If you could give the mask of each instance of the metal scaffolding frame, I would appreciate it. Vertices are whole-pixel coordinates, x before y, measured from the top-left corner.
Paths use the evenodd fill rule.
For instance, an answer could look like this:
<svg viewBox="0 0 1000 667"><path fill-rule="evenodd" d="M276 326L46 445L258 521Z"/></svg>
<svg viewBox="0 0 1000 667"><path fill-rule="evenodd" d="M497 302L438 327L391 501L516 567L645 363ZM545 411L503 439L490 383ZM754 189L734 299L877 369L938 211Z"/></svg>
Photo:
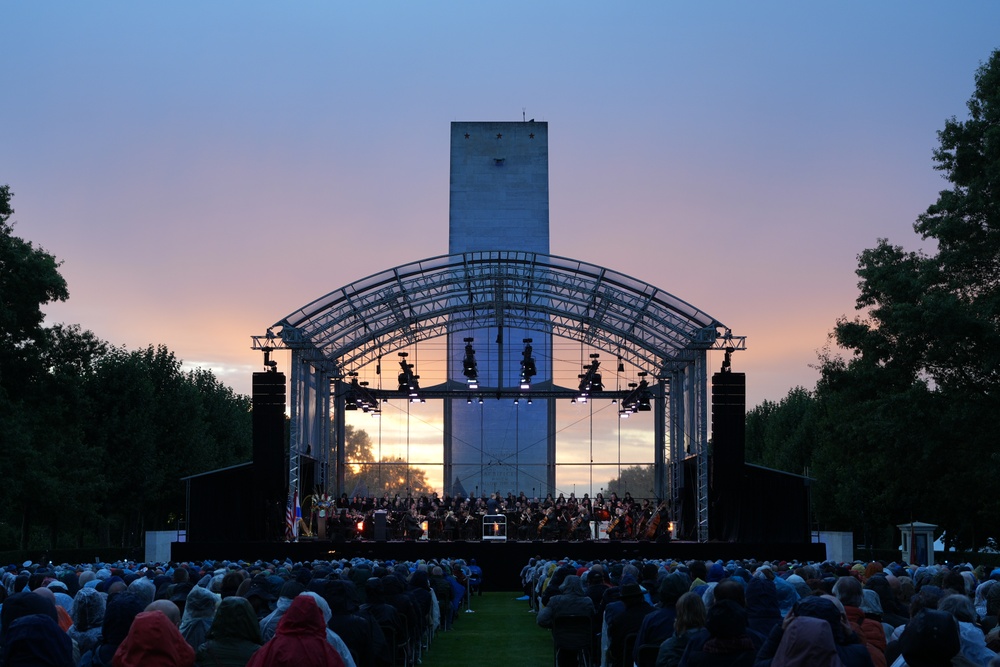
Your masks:
<svg viewBox="0 0 1000 667"><path fill-rule="evenodd" d="M437 256L388 269L337 289L292 312L252 339L254 350L292 350L289 489L299 489L299 456L319 453L323 471L329 469L330 383L344 378L348 370L360 368L400 349L465 328L515 327L553 334L618 356L657 380L654 464L657 496L674 498L684 484L680 462L689 455L698 456L698 536L703 542L708 536L707 479L707 352L712 349L745 350L745 337L732 335L730 329L698 308L661 289L621 273L576 259L519 251L484 251ZM340 441L334 471L341 486L345 461ZM335 438L343 438L343 409L334 409Z"/></svg>

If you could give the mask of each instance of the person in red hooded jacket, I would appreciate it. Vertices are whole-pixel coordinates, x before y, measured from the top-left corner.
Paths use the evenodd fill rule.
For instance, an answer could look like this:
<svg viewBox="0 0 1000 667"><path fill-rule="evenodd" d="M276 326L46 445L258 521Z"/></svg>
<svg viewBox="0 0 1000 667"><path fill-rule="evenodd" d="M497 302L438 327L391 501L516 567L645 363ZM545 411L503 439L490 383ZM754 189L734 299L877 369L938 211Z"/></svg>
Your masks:
<svg viewBox="0 0 1000 667"><path fill-rule="evenodd" d="M345 667L341 657L327 641L326 628L322 612L314 599L310 596L296 596L280 621L274 637L254 653L246 667Z"/></svg>
<svg viewBox="0 0 1000 667"><path fill-rule="evenodd" d="M193 667L195 660L195 652L181 634L176 625L161 611L143 611L135 617L127 636L115 652L112 663L114 667Z"/></svg>

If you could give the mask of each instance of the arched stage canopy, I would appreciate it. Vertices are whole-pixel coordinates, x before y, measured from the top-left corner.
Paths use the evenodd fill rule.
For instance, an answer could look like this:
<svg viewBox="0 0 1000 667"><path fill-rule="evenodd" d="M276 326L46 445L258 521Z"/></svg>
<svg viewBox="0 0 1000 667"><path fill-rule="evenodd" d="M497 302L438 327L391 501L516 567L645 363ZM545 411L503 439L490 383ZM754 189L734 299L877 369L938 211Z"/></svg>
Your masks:
<svg viewBox="0 0 1000 667"><path fill-rule="evenodd" d="M745 337L733 336L729 328L700 309L652 285L613 270L569 258L518 251L482 251L432 257L385 270L335 290L298 309L268 328L267 335L253 336L253 350L291 349L291 427L289 483L298 489L298 457L308 451L329 452L330 382L397 350L462 329L515 327L551 334L618 355L657 381L655 477L659 497L673 496L682 483L679 462L689 454L698 456L699 539L707 539L707 350L745 350ZM339 446L334 476L343 485L344 447ZM342 443L343 409L340 405L333 418L341 423L335 430ZM669 461L671 480L667 481L666 468ZM456 399L465 388L455 388Z"/></svg>

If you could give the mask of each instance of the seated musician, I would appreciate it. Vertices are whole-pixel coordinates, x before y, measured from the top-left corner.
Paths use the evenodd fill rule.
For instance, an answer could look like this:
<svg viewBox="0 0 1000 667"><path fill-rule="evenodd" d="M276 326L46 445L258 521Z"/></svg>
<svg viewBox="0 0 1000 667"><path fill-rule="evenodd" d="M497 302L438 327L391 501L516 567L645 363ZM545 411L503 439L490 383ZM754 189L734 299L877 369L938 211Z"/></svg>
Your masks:
<svg viewBox="0 0 1000 667"><path fill-rule="evenodd" d="M415 507L405 513L404 518L405 535L407 539L416 540L423 536L424 531L421 525L421 517L417 514L417 510Z"/></svg>
<svg viewBox="0 0 1000 667"><path fill-rule="evenodd" d="M585 504L581 504L578 509L576 516L571 521L569 539L574 540L589 540L591 537L590 515Z"/></svg>

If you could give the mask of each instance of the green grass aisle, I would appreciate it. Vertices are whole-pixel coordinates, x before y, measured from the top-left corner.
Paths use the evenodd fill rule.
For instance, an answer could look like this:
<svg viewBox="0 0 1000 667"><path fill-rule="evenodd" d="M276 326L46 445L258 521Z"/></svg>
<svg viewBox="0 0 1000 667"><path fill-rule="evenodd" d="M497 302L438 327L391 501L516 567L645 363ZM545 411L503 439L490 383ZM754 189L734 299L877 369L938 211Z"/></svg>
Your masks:
<svg viewBox="0 0 1000 667"><path fill-rule="evenodd" d="M521 593L513 592L484 592L482 596L472 597L472 613L466 613L464 607L451 632L437 632L429 652L425 653L421 667L469 667L497 665L507 667L544 667L552 665L553 658L551 633L535 625L535 614L529 613L527 602L515 600Z"/></svg>

